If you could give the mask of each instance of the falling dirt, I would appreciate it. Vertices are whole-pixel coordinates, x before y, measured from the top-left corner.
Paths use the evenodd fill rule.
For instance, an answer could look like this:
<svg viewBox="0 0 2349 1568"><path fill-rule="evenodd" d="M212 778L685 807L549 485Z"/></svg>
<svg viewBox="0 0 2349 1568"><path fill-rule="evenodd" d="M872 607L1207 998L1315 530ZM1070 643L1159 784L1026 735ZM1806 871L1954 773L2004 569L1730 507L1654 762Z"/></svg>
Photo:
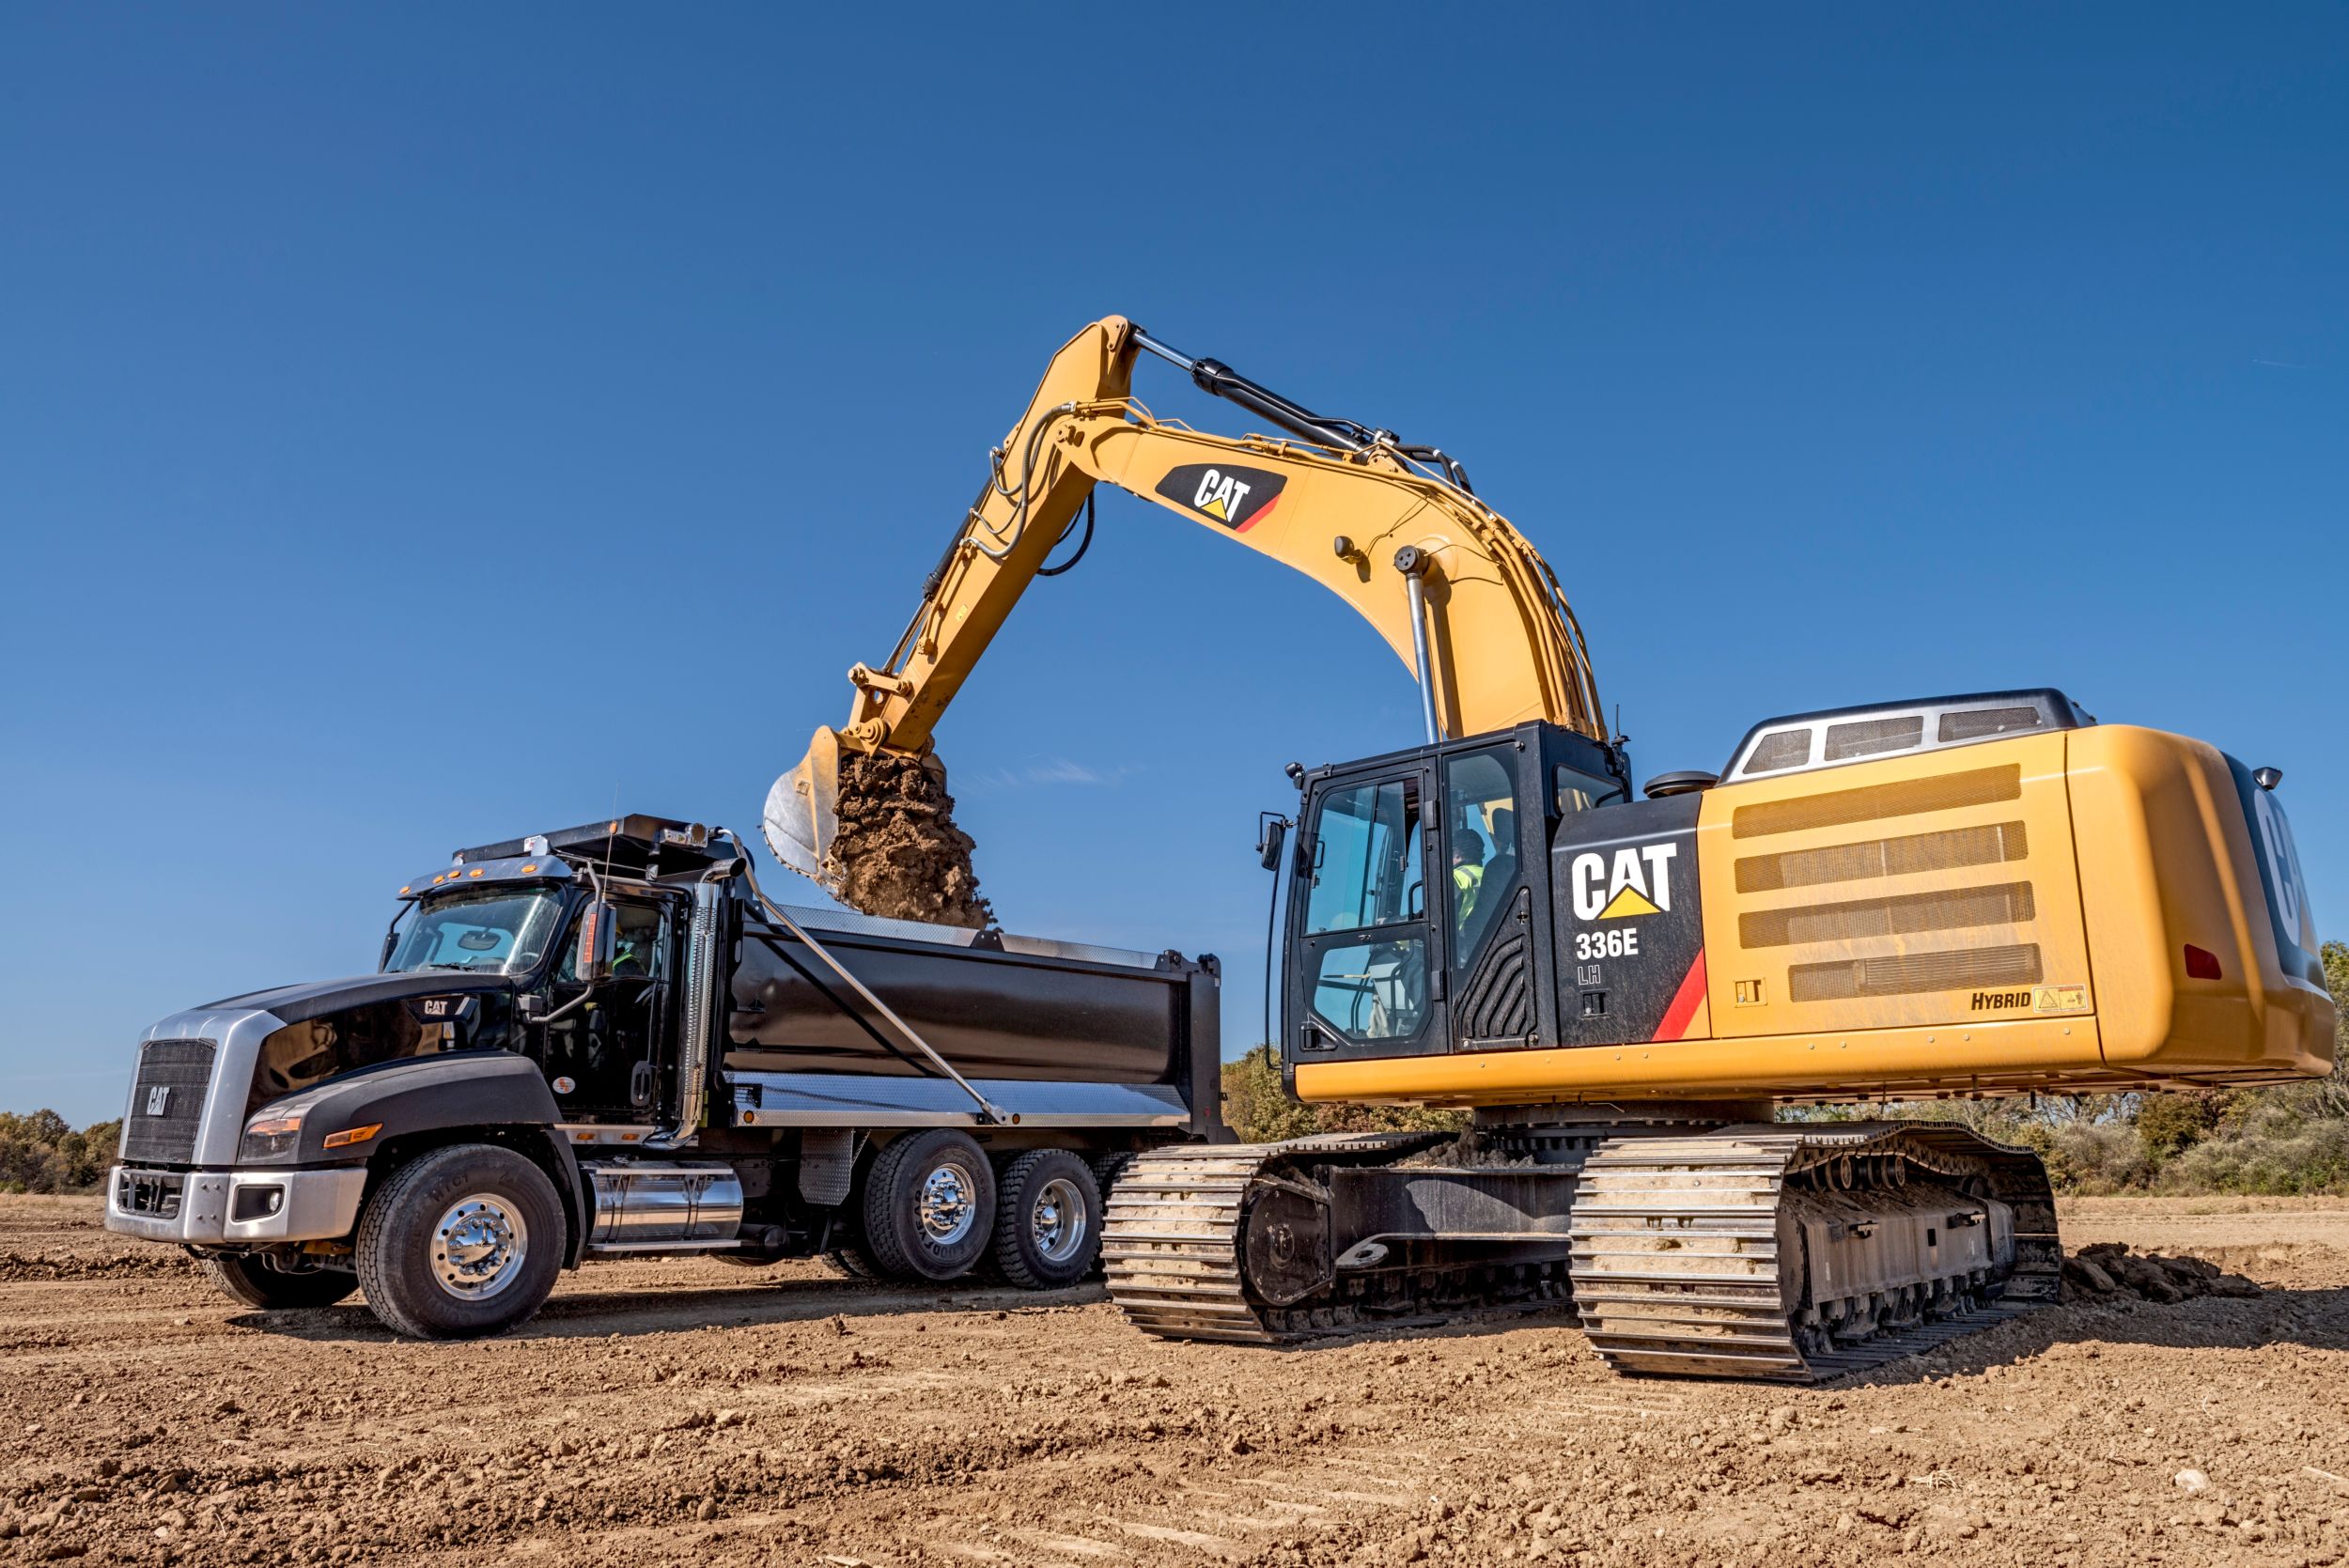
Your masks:
<svg viewBox="0 0 2349 1568"><path fill-rule="evenodd" d="M839 1568L991 1563L1083 1568L1335 1568L1342 1564L1870 1568L1888 1560L2010 1567L2341 1563L2349 1538L2349 1206L2334 1201L2206 1213L2175 1200L2094 1200L2061 1216L2086 1256L2135 1258L2162 1272L2196 1253L2256 1281L2257 1293L2160 1301L2130 1288L2074 1299L1843 1383L1811 1389L1619 1378L1602 1368L1565 1311L1424 1330L1377 1330L1303 1351L1160 1343L1135 1334L1093 1287L1036 1296L984 1284L920 1288L841 1281L806 1263L752 1271L686 1259L594 1265L566 1279L538 1319L498 1341L428 1344L393 1339L358 1305L263 1314L219 1296L184 1258L103 1233L94 1200L0 1198L0 1252L44 1262L39 1275L0 1281L0 1563L438 1565L519 1562L555 1568L757 1564ZM119 1272L131 1255L171 1265L154 1276Z"/></svg>
<svg viewBox="0 0 2349 1568"><path fill-rule="evenodd" d="M992 924L992 909L979 893L972 859L975 842L954 823L954 799L945 790L941 771L924 766L923 759L894 753L846 753L840 759L836 835L824 860L825 880L845 906L866 914L981 929Z"/></svg>

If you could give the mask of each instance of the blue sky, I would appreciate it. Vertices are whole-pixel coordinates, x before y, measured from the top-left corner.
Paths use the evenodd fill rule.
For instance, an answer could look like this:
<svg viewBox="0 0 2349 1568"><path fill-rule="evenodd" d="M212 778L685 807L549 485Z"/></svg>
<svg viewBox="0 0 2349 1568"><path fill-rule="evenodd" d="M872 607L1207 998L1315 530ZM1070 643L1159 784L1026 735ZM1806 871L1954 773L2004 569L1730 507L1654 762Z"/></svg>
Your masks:
<svg viewBox="0 0 2349 1568"><path fill-rule="evenodd" d="M0 23L0 527L7 540L0 803L16 835L19 894L0 909L0 1108L115 1115L137 1032L176 1007L270 982L370 968L393 889L456 846L634 809L753 827L769 780L848 707L847 665L879 659L1050 351L1084 320L1116 311L1317 407L1446 446L1557 567L1641 773L1718 765L1748 723L1777 711L2016 684L2058 683L2104 718L2177 729L2281 768L2322 926L2349 933L2349 719L2342 699L2349 441L2349 14L2338 7L1793 8L1055 8L11 7ZM1419 722L1407 673L1341 604L1269 563L1113 492L1088 561L1032 593L941 730L988 893L1013 929L1223 955L1232 1048L1255 1037L1267 879L1249 852L1256 811L1294 801L1279 769L1408 744ZM1136 388L1159 411L1237 431L1249 420L1146 365Z"/></svg>

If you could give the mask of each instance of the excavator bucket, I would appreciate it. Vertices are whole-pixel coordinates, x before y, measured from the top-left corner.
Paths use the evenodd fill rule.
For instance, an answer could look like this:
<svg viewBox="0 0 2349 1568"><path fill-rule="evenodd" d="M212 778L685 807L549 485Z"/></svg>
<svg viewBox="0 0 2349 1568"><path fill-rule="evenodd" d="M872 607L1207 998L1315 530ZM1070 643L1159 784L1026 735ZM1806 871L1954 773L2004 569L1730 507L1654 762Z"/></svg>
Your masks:
<svg viewBox="0 0 2349 1568"><path fill-rule="evenodd" d="M770 789L762 816L765 838L780 862L836 894L841 891L837 878L827 875L823 866L837 832L841 754L840 733L828 726L816 730L805 756L793 769L778 778Z"/></svg>

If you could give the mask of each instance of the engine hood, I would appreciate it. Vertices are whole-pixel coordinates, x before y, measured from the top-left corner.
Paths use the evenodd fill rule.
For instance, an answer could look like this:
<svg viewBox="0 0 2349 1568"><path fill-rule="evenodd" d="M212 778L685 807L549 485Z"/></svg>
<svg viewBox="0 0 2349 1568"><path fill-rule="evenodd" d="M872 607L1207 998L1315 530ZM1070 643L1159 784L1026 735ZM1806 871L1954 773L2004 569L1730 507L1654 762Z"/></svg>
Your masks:
<svg viewBox="0 0 2349 1568"><path fill-rule="evenodd" d="M514 981L507 975L438 970L366 975L297 984L257 990L207 1004L205 1011L237 1008L265 1011L283 1024L303 1022L354 1007L422 997L482 994L509 990Z"/></svg>

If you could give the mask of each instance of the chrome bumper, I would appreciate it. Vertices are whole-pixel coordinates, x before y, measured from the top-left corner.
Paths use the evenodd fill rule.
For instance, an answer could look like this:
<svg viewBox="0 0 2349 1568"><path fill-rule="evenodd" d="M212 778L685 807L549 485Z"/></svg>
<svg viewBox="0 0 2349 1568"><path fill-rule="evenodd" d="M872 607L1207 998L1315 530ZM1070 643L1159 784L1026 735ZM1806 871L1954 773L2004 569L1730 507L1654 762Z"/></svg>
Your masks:
<svg viewBox="0 0 2349 1568"><path fill-rule="evenodd" d="M354 1229L367 1174L365 1166L319 1170L173 1172L118 1164L109 1171L105 1229L154 1241L195 1246L255 1245L342 1238Z"/></svg>

